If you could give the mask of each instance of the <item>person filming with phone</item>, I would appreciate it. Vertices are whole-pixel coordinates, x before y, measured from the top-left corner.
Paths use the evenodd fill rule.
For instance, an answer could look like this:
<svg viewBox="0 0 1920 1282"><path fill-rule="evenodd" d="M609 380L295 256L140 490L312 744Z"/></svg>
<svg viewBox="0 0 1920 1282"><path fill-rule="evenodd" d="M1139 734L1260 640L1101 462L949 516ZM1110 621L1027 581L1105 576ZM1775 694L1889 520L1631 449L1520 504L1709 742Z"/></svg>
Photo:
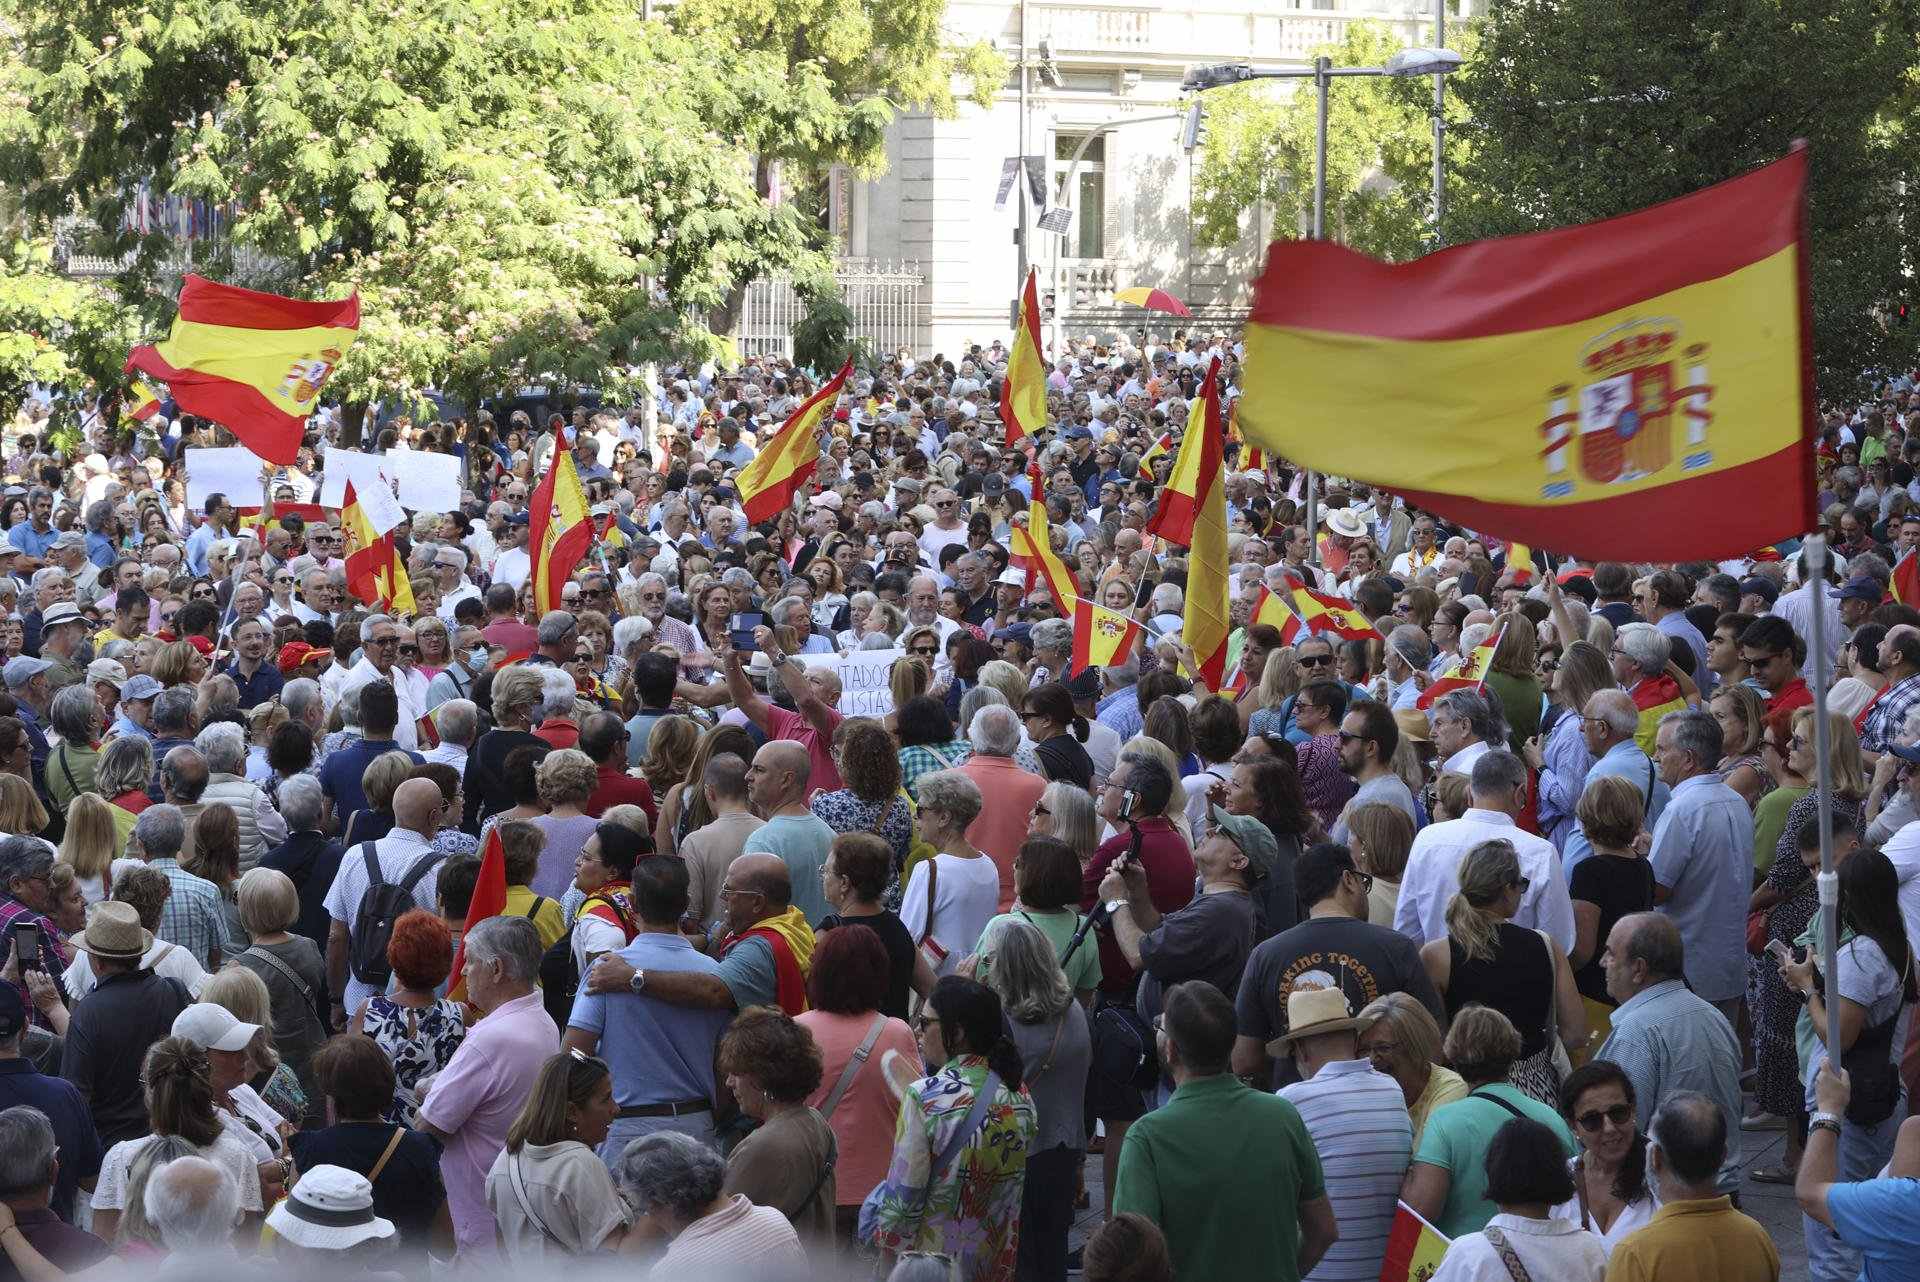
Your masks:
<svg viewBox="0 0 1920 1282"><path fill-rule="evenodd" d="M31 1013L33 1025L59 1035L65 1032L65 1008L48 1013L45 984L37 1000L23 971L36 971L50 981L56 994L64 970L57 929L45 914L52 908L51 879L53 852L37 837L13 836L0 839L0 955L5 957L5 980L17 991Z"/></svg>

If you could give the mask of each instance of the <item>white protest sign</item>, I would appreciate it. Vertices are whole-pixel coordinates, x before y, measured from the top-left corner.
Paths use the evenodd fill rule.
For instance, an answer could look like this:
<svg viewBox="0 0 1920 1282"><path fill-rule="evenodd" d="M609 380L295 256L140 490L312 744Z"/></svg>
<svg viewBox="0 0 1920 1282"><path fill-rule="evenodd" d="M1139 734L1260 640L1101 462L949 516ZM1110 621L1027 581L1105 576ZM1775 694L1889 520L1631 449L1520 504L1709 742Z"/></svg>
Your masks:
<svg viewBox="0 0 1920 1282"><path fill-rule="evenodd" d="M363 496L376 485L382 485L391 495L393 488L393 479L388 459L382 456L328 447L324 450L323 479L318 503L324 507L336 510L344 505L346 484L350 479L353 483L357 494Z"/></svg>
<svg viewBox="0 0 1920 1282"><path fill-rule="evenodd" d="M883 717L894 710L889 679L893 663L904 655L902 650L894 648L885 650L855 651L843 656L815 654L794 656L808 667L827 667L835 669L841 678L842 688L838 709L845 716Z"/></svg>
<svg viewBox="0 0 1920 1282"><path fill-rule="evenodd" d="M388 488L381 484L371 484L363 492L356 483L355 496L375 538L383 535L396 527L406 519L402 506Z"/></svg>
<svg viewBox="0 0 1920 1282"><path fill-rule="evenodd" d="M186 504L191 511L202 511L211 495L220 494L235 508L260 508L263 501L262 474L266 462L251 450L241 446L211 448L188 447L184 452L186 475Z"/></svg>
<svg viewBox="0 0 1920 1282"><path fill-rule="evenodd" d="M443 513L455 511L461 506L460 461L455 455L396 448L388 450L389 472L397 479L399 504L407 510Z"/></svg>

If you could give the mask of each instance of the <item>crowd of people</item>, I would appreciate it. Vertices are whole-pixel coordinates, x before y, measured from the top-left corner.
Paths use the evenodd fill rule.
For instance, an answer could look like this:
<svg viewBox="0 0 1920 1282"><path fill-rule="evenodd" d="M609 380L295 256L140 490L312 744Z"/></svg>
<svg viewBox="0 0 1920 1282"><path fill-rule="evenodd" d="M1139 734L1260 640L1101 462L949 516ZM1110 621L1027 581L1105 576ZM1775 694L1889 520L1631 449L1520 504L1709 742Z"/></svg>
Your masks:
<svg viewBox="0 0 1920 1282"><path fill-rule="evenodd" d="M1778 1244L1738 1207L1752 1181L1794 1186L1818 1282L1911 1277L1920 1210L1914 938L1920 929L1920 610L1894 597L1894 567L1920 543L1920 393L1903 377L1823 420L1818 477L1828 563L1793 541L1732 561L1656 565L1518 556L1380 490L1226 452L1233 626L1227 680L1209 689L1181 636L1188 555L1148 531L1207 363L1235 396L1241 350L1223 333L1069 347L1048 374L1049 428L1010 447L996 413L1005 349L883 360L833 410L813 478L773 520L747 521L740 474L819 383L783 360L673 370L642 405L513 404L444 422L368 421L364 445L455 453L467 488L456 512L411 511L393 541L411 576L412 610L352 599L338 512L312 505L341 417L317 414L298 462L251 493L184 503L193 447L225 442L219 427L170 411L134 430L93 422L72 454L52 449L33 401L4 432L0 579L0 1276L47 1282L114 1261L264 1257L381 1273L401 1251L469 1264L632 1255L658 1276L873 1274L973 1282L1251 1278L1372 1281L1411 1214L1451 1241L1433 1281L1778 1278ZM1010 552L1038 501L1078 594L1140 620L1142 641L1105 667L1076 666L1072 612ZM528 511L559 450L570 451L596 530L580 564L536 567ZM1293 579L1348 599L1377 635L1283 634L1252 611ZM891 651L886 712L845 714L838 655ZM1817 958L1822 808L1839 877L1837 974ZM1484 680L1422 696L1491 642ZM1742 1146L1780 1129L1785 1160L1749 1171ZM1816 759L1815 686L1825 680L1827 769ZM535 607L534 580L563 581L556 610Z"/></svg>

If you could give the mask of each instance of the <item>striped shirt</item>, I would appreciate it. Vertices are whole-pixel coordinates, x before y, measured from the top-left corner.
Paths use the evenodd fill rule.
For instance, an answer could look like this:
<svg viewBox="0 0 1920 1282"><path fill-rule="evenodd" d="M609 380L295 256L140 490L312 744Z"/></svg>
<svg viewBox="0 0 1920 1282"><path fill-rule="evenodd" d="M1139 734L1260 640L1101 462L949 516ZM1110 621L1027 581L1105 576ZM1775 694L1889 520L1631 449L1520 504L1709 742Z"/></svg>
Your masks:
<svg viewBox="0 0 1920 1282"><path fill-rule="evenodd" d="M1325 1063L1311 1079L1287 1085L1276 1092L1298 1109L1320 1158L1328 1197L1338 1223L1338 1238L1305 1282L1375 1282L1380 1276L1401 1185L1412 1157L1412 1128L1403 1093L1397 1081L1373 1069L1369 1060Z"/></svg>

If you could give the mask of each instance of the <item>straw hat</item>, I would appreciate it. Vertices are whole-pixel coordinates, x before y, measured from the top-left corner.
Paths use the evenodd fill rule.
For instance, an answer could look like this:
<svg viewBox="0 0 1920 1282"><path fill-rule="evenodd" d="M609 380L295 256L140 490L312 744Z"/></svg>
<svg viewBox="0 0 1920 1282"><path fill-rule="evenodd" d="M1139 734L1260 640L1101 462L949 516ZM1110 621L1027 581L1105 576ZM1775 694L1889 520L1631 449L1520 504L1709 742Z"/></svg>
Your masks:
<svg viewBox="0 0 1920 1282"><path fill-rule="evenodd" d="M1294 988L1287 998L1288 1032L1268 1044L1269 1053L1278 1057L1291 1054L1290 1043L1298 1038L1358 1029L1360 1021L1352 1016L1345 994L1337 987Z"/></svg>
<svg viewBox="0 0 1920 1282"><path fill-rule="evenodd" d="M70 942L75 948L108 960L139 960L153 945L153 935L141 926L137 910L131 904L109 900L93 905L87 929L71 937Z"/></svg>

